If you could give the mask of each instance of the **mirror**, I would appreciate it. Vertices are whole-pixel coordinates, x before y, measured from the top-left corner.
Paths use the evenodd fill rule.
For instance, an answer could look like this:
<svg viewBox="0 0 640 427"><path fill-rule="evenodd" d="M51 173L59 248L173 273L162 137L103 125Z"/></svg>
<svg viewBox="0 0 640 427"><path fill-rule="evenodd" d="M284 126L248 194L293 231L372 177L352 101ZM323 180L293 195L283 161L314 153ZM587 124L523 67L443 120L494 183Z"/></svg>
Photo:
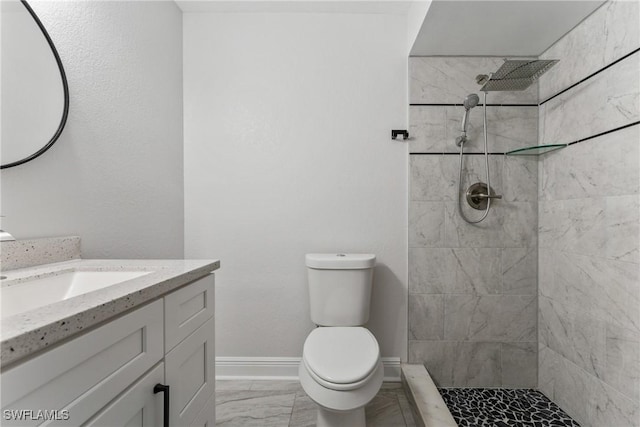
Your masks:
<svg viewBox="0 0 640 427"><path fill-rule="evenodd" d="M67 81L63 66L51 38L35 13L26 1L14 0L2 0L0 4L0 25L1 79L0 83L1 105L0 168L4 169L20 165L41 155L52 146L59 137L67 120L69 105L69 97Z"/></svg>

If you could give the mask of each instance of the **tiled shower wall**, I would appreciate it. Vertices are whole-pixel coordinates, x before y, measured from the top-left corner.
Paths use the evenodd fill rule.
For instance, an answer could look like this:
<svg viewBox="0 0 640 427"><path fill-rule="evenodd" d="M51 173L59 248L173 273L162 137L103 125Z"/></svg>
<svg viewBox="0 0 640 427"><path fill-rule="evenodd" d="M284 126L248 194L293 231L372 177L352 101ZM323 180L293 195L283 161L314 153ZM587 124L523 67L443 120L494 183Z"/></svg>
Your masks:
<svg viewBox="0 0 640 427"><path fill-rule="evenodd" d="M497 70L502 63L501 58L439 57L410 57L410 131L411 135L409 233L409 362L425 364L438 386L515 387L535 387L537 383L537 270L537 160L533 158L490 156L491 187L504 198L494 203L487 219L477 225L466 224L457 213L458 148L455 144L464 110L461 104L469 93L480 93L474 77ZM489 152L501 152L537 144L538 98L537 86L523 92L489 93L488 112ZM474 153L465 157L463 190L476 181L485 181L482 151L482 107L471 110L469 140L465 152ZM482 212L472 210L464 203L467 217L477 218Z"/></svg>
<svg viewBox="0 0 640 427"><path fill-rule="evenodd" d="M583 141L539 158L539 388L583 426L640 427L640 300L639 253L640 121L640 28L638 2L607 3L543 54L543 58L561 59L559 63L540 79L540 143L568 143L611 131L615 131ZM545 100L609 65L611 66L547 102ZM633 123L627 128L614 130Z"/></svg>

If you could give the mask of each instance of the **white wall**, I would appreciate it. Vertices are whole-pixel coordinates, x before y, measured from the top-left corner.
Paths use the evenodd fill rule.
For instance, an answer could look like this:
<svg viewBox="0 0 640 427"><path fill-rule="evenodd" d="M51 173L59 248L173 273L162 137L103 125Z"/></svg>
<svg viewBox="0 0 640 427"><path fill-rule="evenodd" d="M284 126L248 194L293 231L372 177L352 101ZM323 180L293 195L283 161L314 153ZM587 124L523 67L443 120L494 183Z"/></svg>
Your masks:
<svg viewBox="0 0 640 427"><path fill-rule="evenodd" d="M407 96L406 17L401 15L316 14L184 14L185 179L185 255L189 258L221 258L222 268L217 276L217 356L300 356L305 337L311 329L304 254L310 252L374 252L378 257L370 327L379 340L383 356L406 356L407 240L407 144L390 140L390 129L406 129Z"/></svg>
<svg viewBox="0 0 640 427"><path fill-rule="evenodd" d="M175 258L183 255L182 65L182 14L174 2L129 2L71 1L67 2L30 2L48 30L58 49L68 75L71 102L69 120L61 137L49 151L30 163L1 171L3 228L19 239L74 234L82 236L83 257Z"/></svg>

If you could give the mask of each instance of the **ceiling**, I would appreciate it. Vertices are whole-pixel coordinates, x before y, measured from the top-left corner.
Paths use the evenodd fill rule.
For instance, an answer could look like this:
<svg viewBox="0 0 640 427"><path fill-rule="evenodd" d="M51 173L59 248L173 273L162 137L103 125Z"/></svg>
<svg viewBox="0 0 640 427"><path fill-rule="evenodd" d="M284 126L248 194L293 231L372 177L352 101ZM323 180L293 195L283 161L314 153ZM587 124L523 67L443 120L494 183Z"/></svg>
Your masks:
<svg viewBox="0 0 640 427"><path fill-rule="evenodd" d="M538 56L600 6L605 0L555 0L551 1L531 0L492 1L446 0L433 0L429 8L421 28L410 52L412 56Z"/></svg>
<svg viewBox="0 0 640 427"><path fill-rule="evenodd" d="M175 0L179 7L186 13L199 12L224 13L357 13L380 14L407 14L412 1L404 0L300 0L209 0Z"/></svg>

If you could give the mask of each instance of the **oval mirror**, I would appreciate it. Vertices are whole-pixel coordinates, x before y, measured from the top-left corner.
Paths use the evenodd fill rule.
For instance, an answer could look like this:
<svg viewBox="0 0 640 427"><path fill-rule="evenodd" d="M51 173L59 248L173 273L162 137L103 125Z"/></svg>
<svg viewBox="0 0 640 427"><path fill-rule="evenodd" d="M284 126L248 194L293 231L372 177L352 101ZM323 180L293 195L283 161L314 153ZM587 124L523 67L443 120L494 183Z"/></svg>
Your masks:
<svg viewBox="0 0 640 427"><path fill-rule="evenodd" d="M51 38L35 13L26 1L16 0L2 0L0 4L0 24L1 80L0 84L1 104L0 168L4 169L22 164L39 156L52 146L61 134L67 119L69 104L68 86L63 66Z"/></svg>

